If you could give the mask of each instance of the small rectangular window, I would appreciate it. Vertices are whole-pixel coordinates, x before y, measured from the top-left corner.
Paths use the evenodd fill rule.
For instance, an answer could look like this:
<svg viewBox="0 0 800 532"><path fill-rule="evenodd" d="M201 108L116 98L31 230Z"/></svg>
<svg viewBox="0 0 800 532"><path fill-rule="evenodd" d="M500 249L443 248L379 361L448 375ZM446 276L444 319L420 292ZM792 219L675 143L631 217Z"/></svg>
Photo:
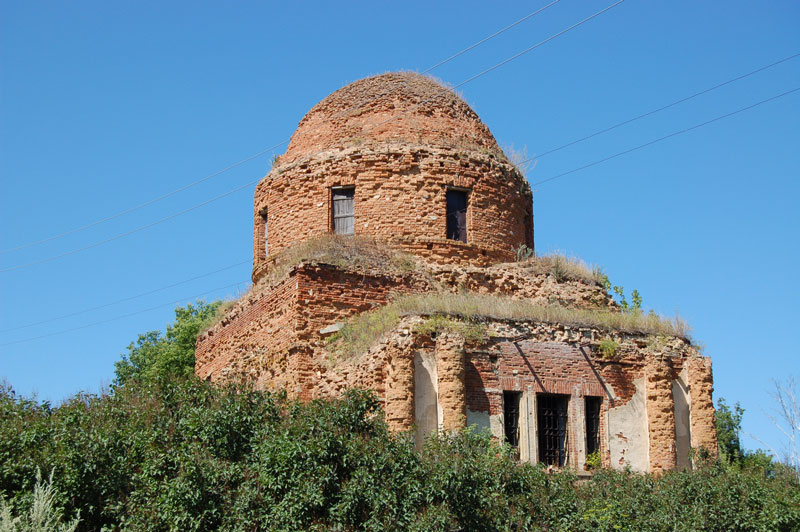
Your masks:
<svg viewBox="0 0 800 532"><path fill-rule="evenodd" d="M265 209L261 214L263 222L264 230L263 237L264 235L264 255L265 257L269 255L268 232L268 219L267 212Z"/></svg>
<svg viewBox="0 0 800 532"><path fill-rule="evenodd" d="M446 191L446 207L447 211L446 222L447 238L467 243L467 219L468 193L462 190L451 189Z"/></svg>
<svg viewBox="0 0 800 532"><path fill-rule="evenodd" d="M599 428L602 397L585 397L586 441L586 454L591 454L600 450Z"/></svg>
<svg viewBox="0 0 800 532"><path fill-rule="evenodd" d="M519 446L519 417L521 392L503 391L504 424L505 439L508 444L516 448Z"/></svg>
<svg viewBox="0 0 800 532"><path fill-rule="evenodd" d="M565 466L567 459L567 428L569 395L541 394L537 396L537 425L539 449L539 461L543 463L558 466Z"/></svg>
<svg viewBox="0 0 800 532"><path fill-rule="evenodd" d="M524 216L524 220L525 242L527 247L532 250L534 249L534 236L533 217L532 213L529 209Z"/></svg>
<svg viewBox="0 0 800 532"><path fill-rule="evenodd" d="M354 235L354 187L336 188L332 190L332 199L333 229L334 233L342 235Z"/></svg>

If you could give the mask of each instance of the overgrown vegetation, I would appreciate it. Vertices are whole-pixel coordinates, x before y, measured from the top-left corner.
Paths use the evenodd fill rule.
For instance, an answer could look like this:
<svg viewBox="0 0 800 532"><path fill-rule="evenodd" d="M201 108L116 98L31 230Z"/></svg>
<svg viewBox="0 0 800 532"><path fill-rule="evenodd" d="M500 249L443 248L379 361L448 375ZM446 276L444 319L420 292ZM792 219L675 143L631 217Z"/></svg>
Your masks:
<svg viewBox="0 0 800 532"><path fill-rule="evenodd" d="M485 324L476 321L456 319L452 317L439 314L428 317L414 329L416 333L431 335L446 331L455 332L461 335L467 343L481 343L487 339L487 328Z"/></svg>
<svg viewBox="0 0 800 532"><path fill-rule="evenodd" d="M614 357L618 348L619 348L619 343L614 340L610 338L604 338L599 342L598 349L603 358L609 359Z"/></svg>
<svg viewBox="0 0 800 532"><path fill-rule="evenodd" d="M589 454L588 454L585 460L585 467L587 471L592 471L602 468L602 462L601 457L599 451L595 451Z"/></svg>
<svg viewBox="0 0 800 532"><path fill-rule="evenodd" d="M679 318L663 318L654 314L622 313L605 310L572 309L554 305L544 306L503 296L468 293L448 293L430 293L400 297L385 307L361 314L350 319L340 331L330 339L333 350L346 357L361 354L398 324L402 317L410 315L435 316L440 315L475 322L490 320L526 320L635 333L674 336L689 339L689 326Z"/></svg>
<svg viewBox="0 0 800 532"><path fill-rule="evenodd" d="M63 510L56 505L56 493L54 489L52 472L48 480L42 480L40 471L37 470L36 480L27 512L17 516L13 516L12 505L6 501L4 496L0 492L0 532L75 532L79 522L79 517L65 523L62 518Z"/></svg>
<svg viewBox="0 0 800 532"><path fill-rule="evenodd" d="M517 463L510 449L492 440L487 434L471 431L429 438L422 454L416 451L410 435L389 433L381 415L377 399L371 393L351 391L343 399L299 404L282 396L236 388L219 388L189 378L151 384L132 381L107 395L78 395L56 409L16 396L7 388L0 390L0 489L18 515L28 512L36 469L53 470L54 505L64 509L67 520L81 513L78 530L183 531L225 530L503 531L514 530L585 531L660 531L687 530L791 531L800 528L800 489L795 478L757 465L729 468L720 463L701 464L698 471L669 473L661 477L597 469L590 482L579 482L571 472L548 474L544 469Z"/></svg>
<svg viewBox="0 0 800 532"><path fill-rule="evenodd" d="M57 407L16 395L8 385L0 385L0 510L2 531L72 530L76 518L78 531L382 531L601 531L624 530L643 532L718 530L789 532L800 529L800 489L797 478L770 460L697 462L697 471L672 472L660 477L600 469L591 456L586 461L597 466L592 480L579 482L571 471L549 474L545 469L517 462L513 450L482 432L468 431L432 436L419 453L410 434L391 434L384 423L378 399L370 392L351 390L342 399L299 403L274 394L233 386L213 386L186 374L193 365L194 345L183 338L216 306L199 304L177 309L176 320L166 335L147 335L137 344L142 362L120 364L112 391L98 395L78 394ZM420 326L434 332L462 326L462 322L440 314L431 316ZM37 481L37 471L53 471L50 482ZM738 433L739 416L728 434Z"/></svg>
<svg viewBox="0 0 800 532"><path fill-rule="evenodd" d="M547 275L552 275L555 280L559 282L570 281L580 281L593 282L601 285L607 278L603 273L601 268L594 266L590 266L580 259L560 254L554 253L540 256L532 255L528 255L527 260L522 261L524 265L532 274Z"/></svg>
<svg viewBox="0 0 800 532"><path fill-rule="evenodd" d="M283 278L293 267L302 262L315 262L329 264L340 268L364 272L378 272L388 274L407 274L415 269L415 263L412 257L374 239L367 237L329 234L312 238L279 253L268 273L268 279L272 281Z"/></svg>

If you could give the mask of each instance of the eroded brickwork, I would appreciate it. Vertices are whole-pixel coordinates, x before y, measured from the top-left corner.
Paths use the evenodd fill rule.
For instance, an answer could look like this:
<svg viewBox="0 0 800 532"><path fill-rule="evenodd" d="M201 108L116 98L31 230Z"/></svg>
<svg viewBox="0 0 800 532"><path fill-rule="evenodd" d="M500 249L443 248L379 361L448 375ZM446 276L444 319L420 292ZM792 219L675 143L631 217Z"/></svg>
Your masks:
<svg viewBox="0 0 800 532"><path fill-rule="evenodd" d="M211 381L246 380L263 389L280 389L301 400L337 396L350 387L373 389L384 403L385 417L393 431L427 427L417 434L417 444L431 431L460 429L471 422L504 439L504 391L511 406L519 398L519 457L537 461L537 403L546 393L568 396L567 465L582 471L587 452L586 398L600 399L599 450L604 465L660 473L689 460L675 450L702 447L716 453L711 364L685 339L546 322L485 319L486 341L469 343L455 330L420 329L426 316L407 316L365 352L344 359L327 341L348 317L385 305L402 294L432 292L442 295L464 291L521 299L536 304L620 312L595 275L559 269L543 261L514 262L523 245L533 247L532 195L526 180L499 148L490 131L461 99L426 77L410 74L388 74L359 81L331 94L304 117L287 150L256 188L254 202L253 289L224 312L220 321L197 339L196 374ZM349 267L294 257L297 244L333 231L332 193L339 187L353 187L353 226L355 235L412 255L412 268ZM447 238L447 190L466 192L466 243ZM603 338L618 345L613 354L602 357L597 346Z"/></svg>
<svg viewBox="0 0 800 532"><path fill-rule="evenodd" d="M409 342L400 340L386 346L388 365L386 388L385 414L387 423L391 429L396 431L409 430L413 427L415 406L414 397L414 354Z"/></svg>
<svg viewBox="0 0 800 532"><path fill-rule="evenodd" d="M674 374L669 360L661 357L652 357L647 366L647 418L649 430L649 455L651 472L658 474L675 468L676 460L674 402L672 388Z"/></svg>
<svg viewBox="0 0 800 532"><path fill-rule="evenodd" d="M526 179L501 151L490 131L461 99L429 78L412 74L387 74L361 80L335 92L308 113L291 139L290 146L256 188L254 201L253 280L257 281L267 270L270 256L311 237L332 232L332 191L334 187L354 187L354 232L358 235L372 235L433 261L470 263L484 265L514 259L514 250L525 244L533 248L532 194ZM446 238L446 192L452 187L468 192L466 243Z"/></svg>
<svg viewBox="0 0 800 532"><path fill-rule="evenodd" d="M690 415L691 429L691 445L696 449L704 449L713 456L717 456L717 437L715 423L715 411L712 398L713 386L712 367L711 360L707 358L697 358L689 361L688 371L689 381L689 391L691 398L691 411Z"/></svg>
<svg viewBox="0 0 800 532"><path fill-rule="evenodd" d="M355 234L373 236L427 258L441 262L473 262L480 264L513 260L515 249L526 243L527 215L532 210L532 199L524 179L514 167L490 154L457 152L415 145L397 145L387 152L386 148L374 151L361 147L319 155L300 164L275 168L256 188L254 215L254 282L265 272L268 263L264 248L264 211L267 215L270 255L311 237L327 234L332 230L331 187L354 186L354 214ZM467 212L467 243L446 239L446 192L451 186L469 190L469 204Z"/></svg>
<svg viewBox="0 0 800 532"><path fill-rule="evenodd" d="M466 413L467 399L465 384L465 357L464 338L457 334L449 333L442 333L436 339L436 357L439 383L438 390L438 399L442 412L442 428L446 431L457 430L466 427Z"/></svg>

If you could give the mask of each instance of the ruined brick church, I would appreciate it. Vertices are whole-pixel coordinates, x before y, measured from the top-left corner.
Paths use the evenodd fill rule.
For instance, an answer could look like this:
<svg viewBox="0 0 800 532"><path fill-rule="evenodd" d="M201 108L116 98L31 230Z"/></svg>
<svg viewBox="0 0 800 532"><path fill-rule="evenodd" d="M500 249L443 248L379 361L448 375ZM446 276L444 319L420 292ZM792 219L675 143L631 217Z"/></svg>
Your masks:
<svg viewBox="0 0 800 532"><path fill-rule="evenodd" d="M393 430L412 431L420 445L431 432L477 426L517 449L519 459L586 471L589 456L607 466L651 473L691 466L691 448L716 452L711 364L673 322L621 310L608 293L599 274L563 258L529 256L534 247L532 196L528 183L472 109L454 93L428 77L409 73L390 73L359 80L329 95L303 117L287 149L255 189L252 289L225 309L217 323L197 338L196 375L212 381L247 380L262 389L285 390L292 397L307 399L339 396L348 386L373 389L383 402L386 419Z"/></svg>

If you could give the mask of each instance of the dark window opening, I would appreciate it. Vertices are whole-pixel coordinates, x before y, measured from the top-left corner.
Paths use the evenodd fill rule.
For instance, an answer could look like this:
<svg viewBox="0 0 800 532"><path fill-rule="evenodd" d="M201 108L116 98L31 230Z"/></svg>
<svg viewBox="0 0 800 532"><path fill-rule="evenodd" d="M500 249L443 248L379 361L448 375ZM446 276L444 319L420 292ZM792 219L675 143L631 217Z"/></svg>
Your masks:
<svg viewBox="0 0 800 532"><path fill-rule="evenodd" d="M450 189L446 193L446 202L447 214L446 219L447 239L457 240L467 243L467 237L466 216L467 212L468 196L466 191Z"/></svg>
<svg viewBox="0 0 800 532"><path fill-rule="evenodd" d="M521 396L521 392L505 391L503 393L504 423L505 440L508 444L515 448L519 446L519 410Z"/></svg>
<svg viewBox="0 0 800 532"><path fill-rule="evenodd" d="M599 427L602 398L598 397L585 397L586 441L586 454L591 454L600 450Z"/></svg>
<svg viewBox="0 0 800 532"><path fill-rule="evenodd" d="M265 257L269 255L268 232L268 220L267 211L265 210L261 212L261 216L263 221L264 232L263 230L264 246L264 255Z"/></svg>
<svg viewBox="0 0 800 532"><path fill-rule="evenodd" d="M337 188L332 190L332 209L333 229L334 233L342 235L354 235L354 187L347 188Z"/></svg>
<svg viewBox="0 0 800 532"><path fill-rule="evenodd" d="M539 454L539 461L543 463L562 467L566 464L567 454L567 433L568 405L569 395L542 394L537 396L537 410Z"/></svg>
<svg viewBox="0 0 800 532"><path fill-rule="evenodd" d="M525 242L526 246L532 250L534 249L534 235L533 220L533 216L531 211L526 211L524 218Z"/></svg>

